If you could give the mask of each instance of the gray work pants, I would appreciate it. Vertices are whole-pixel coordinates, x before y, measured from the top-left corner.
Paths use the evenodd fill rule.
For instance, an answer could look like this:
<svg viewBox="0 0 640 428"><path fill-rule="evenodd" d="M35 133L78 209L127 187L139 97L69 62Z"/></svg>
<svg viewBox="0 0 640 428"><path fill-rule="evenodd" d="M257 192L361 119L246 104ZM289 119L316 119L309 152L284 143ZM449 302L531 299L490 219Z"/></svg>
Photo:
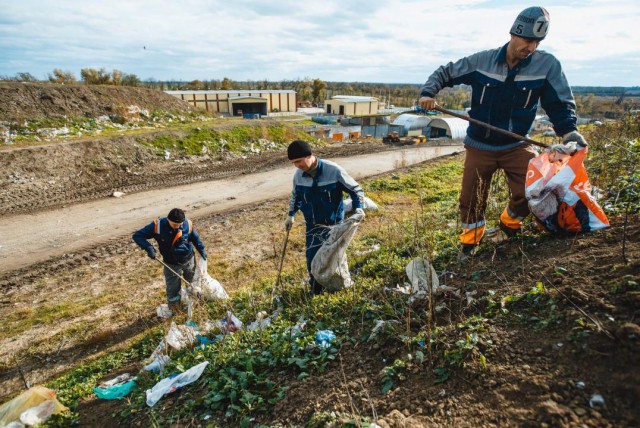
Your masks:
<svg viewBox="0 0 640 428"><path fill-rule="evenodd" d="M166 287L167 301L170 303L180 302L180 297L181 279L166 267L164 267L164 272ZM165 263L174 271L183 277L188 281L191 282L195 273L195 258L192 256L185 262L181 264L173 264Z"/></svg>

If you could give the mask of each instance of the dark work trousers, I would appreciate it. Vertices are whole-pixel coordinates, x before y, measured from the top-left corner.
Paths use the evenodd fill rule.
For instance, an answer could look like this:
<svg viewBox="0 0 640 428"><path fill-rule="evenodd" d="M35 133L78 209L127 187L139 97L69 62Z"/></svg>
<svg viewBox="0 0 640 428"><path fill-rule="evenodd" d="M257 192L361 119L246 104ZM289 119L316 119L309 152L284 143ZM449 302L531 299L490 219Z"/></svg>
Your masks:
<svg viewBox="0 0 640 428"><path fill-rule="evenodd" d="M165 267L164 268L164 273L166 286L167 300L170 303L175 303L180 301L181 297L180 298L181 279L175 274ZM184 277L187 281L191 282L195 273L195 259L193 255L184 263L173 264L165 263L174 271Z"/></svg>
<svg viewBox="0 0 640 428"><path fill-rule="evenodd" d="M316 225L310 228L307 225L306 238L306 258L309 275L309 282L311 290L315 295L322 293L324 287L319 283L317 282L311 273L311 262L322 245L328 238L331 230L331 226L320 225Z"/></svg>
<svg viewBox="0 0 640 428"><path fill-rule="evenodd" d="M528 203L525 196L525 186L526 174L529 162L538 153L528 145L500 151L491 151L472 148L467 146L459 205L462 224L463 229L474 229L480 227L484 228L486 206L492 177L499 168L504 170L510 193L510 198L507 209L510 217L524 219L529 213Z"/></svg>

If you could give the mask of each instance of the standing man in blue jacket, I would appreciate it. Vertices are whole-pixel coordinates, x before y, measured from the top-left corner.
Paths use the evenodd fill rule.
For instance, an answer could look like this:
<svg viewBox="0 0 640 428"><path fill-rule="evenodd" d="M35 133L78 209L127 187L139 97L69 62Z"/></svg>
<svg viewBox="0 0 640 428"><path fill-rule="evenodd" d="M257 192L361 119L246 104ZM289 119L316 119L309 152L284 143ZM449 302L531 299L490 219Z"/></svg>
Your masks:
<svg viewBox="0 0 640 428"><path fill-rule="evenodd" d="M565 143L574 141L583 146L588 144L578 131L574 97L558 60L551 54L536 49L547 34L550 20L547 10L541 7L530 7L520 12L511 28L509 42L500 48L480 52L440 67L430 76L421 90L419 103L421 107L431 111L436 105L435 97L442 88L462 84L471 85L472 91L470 117L523 136L529 132L540 103L552 123L557 136L562 136ZM470 124L465 138L466 154L459 205L462 225L460 239L462 247L458 260L463 261L474 252L485 232L485 212L492 176L499 168L504 170L510 192L510 201L500 217L498 233L504 237L512 237L520 232L523 219L530 213L525 195L525 179L529 160L538 154L526 143L475 124Z"/></svg>
<svg viewBox="0 0 640 428"><path fill-rule="evenodd" d="M323 290L323 286L317 282L311 274L311 263L322 244L328 238L330 231L330 226L340 223L344 218L343 191L351 196L355 213L353 217L360 222L364 217L364 192L360 186L342 167L331 161L319 159L313 154L309 143L301 140L295 140L288 147L288 158L297 169L294 175L288 215L285 225L285 230L290 230L294 222L294 217L298 210L302 211L306 224L306 260L310 277L309 282L313 294L320 294Z"/></svg>
<svg viewBox="0 0 640 428"><path fill-rule="evenodd" d="M133 234L133 239L135 243L147 252L148 258L156 259L156 251L148 239L155 239L165 264L174 271L164 267L164 274L166 286L167 300L172 311L180 307L180 296L181 280L176 273L191 283L195 273L194 246L206 261L207 256L204 245L189 219L185 218L185 214L182 209L174 208L169 213L167 217L157 219Z"/></svg>

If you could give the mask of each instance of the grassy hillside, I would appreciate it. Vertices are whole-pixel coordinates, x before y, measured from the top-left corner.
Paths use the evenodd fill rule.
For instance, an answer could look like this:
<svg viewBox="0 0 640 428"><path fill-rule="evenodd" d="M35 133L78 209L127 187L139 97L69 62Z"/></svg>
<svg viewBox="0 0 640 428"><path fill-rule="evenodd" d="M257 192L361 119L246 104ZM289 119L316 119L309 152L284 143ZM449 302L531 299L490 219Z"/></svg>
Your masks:
<svg viewBox="0 0 640 428"><path fill-rule="evenodd" d="M460 156L444 159L364 182L365 192L382 207L379 212L370 212L350 248L349 259L355 285L348 290L311 298L306 293L304 264L288 259L281 288L273 291L274 275L264 276L233 293L231 300L197 306L194 319L201 327L207 319L220 320L229 309L247 325L262 311L280 312L268 328L256 331L242 330L218 339L214 331L207 336L216 343L171 353L172 362L163 374L139 373L139 389L121 403L111 404L101 414L103 423L127 426L365 426L376 420L380 426L400 426L405 423L459 426L500 425L564 425L570 421L588 426L630 426L638 417L637 340L632 332L639 330L634 315L639 301L640 233L637 223L640 206L640 122L634 118L597 128L582 129L591 144L587 168L593 185L600 189L613 229L559 240L539 231L529 219L522 238L503 244L483 243L477 256L466 266L457 265L457 199L462 165ZM97 382L127 368L137 371L164 333L159 326L139 337L131 348L93 361L48 384L75 413L49 421L50 426L88 417L87 410L96 412L86 399ZM408 301L408 296L396 290L406 281L405 265L416 256L431 260L442 282L456 290L428 300ZM201 379L150 408L145 405L145 391L166 375L181 372L205 360L210 363ZM503 177L496 179L486 218L496 219L507 198ZM329 329L337 336L328 348L315 342L316 332ZM292 234L291 250L299 255L303 242L300 231ZM605 396L606 407L588 405L595 392ZM248 259L252 272L260 272L260 266ZM587 388L574 386L581 380Z"/></svg>

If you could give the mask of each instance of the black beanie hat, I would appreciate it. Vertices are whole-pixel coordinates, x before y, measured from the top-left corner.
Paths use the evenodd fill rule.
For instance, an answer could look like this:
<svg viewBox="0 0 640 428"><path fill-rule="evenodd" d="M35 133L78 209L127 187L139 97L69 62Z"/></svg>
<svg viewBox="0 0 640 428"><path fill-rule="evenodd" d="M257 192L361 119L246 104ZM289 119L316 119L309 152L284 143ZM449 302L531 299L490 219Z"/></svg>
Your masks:
<svg viewBox="0 0 640 428"><path fill-rule="evenodd" d="M288 147L287 152L289 160L292 160L306 157L312 155L312 151L310 145L306 141L300 140L294 140Z"/></svg>
<svg viewBox="0 0 640 428"><path fill-rule="evenodd" d="M168 219L169 220L175 223L182 223L185 219L185 214L183 210L178 208L173 208L169 213L167 217Z"/></svg>

